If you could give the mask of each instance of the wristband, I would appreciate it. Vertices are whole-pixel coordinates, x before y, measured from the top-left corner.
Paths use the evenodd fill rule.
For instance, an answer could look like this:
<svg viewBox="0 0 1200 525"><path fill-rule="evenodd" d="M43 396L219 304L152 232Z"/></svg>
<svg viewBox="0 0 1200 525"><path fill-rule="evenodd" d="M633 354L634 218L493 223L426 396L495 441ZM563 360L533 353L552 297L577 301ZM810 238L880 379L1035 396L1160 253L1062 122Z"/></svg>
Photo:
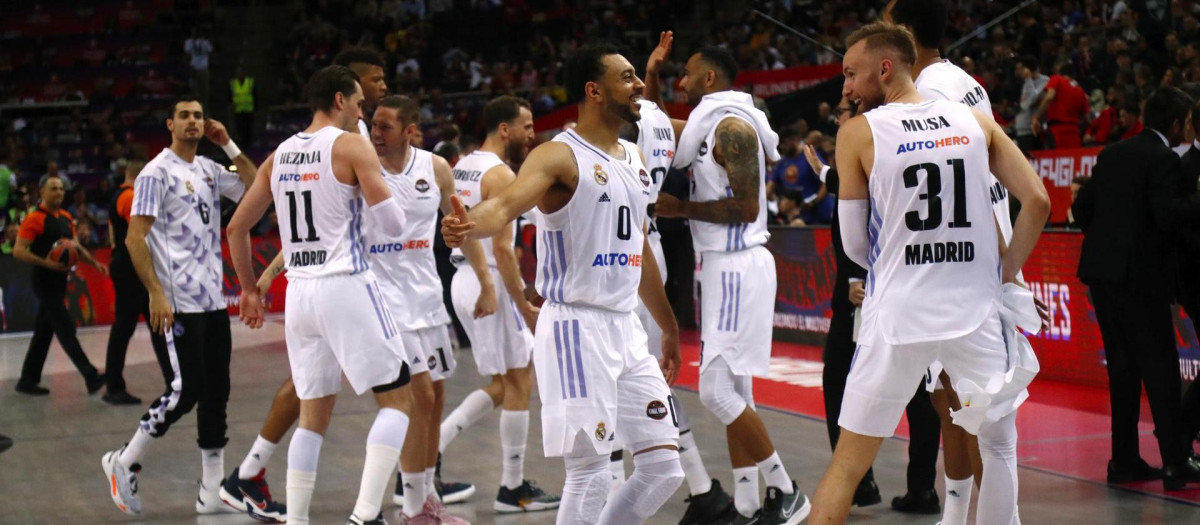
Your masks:
<svg viewBox="0 0 1200 525"><path fill-rule="evenodd" d="M235 142L231 138L227 144L220 146L225 153L231 161L242 154L242 152Z"/></svg>

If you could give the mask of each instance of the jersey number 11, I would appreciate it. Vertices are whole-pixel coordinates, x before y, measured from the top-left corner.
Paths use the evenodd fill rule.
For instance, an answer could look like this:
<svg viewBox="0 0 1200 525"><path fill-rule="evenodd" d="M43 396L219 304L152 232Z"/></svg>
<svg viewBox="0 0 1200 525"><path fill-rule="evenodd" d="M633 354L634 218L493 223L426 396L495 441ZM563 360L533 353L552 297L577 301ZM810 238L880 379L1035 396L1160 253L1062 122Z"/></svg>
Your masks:
<svg viewBox="0 0 1200 525"><path fill-rule="evenodd" d="M314 242L320 240L313 223L312 202L311 190L301 191L301 195L304 202L304 210L305 220L307 227L307 235L303 240L298 236L297 207L297 202L295 192L290 191L286 192L288 198L291 235L291 243L310 242Z"/></svg>

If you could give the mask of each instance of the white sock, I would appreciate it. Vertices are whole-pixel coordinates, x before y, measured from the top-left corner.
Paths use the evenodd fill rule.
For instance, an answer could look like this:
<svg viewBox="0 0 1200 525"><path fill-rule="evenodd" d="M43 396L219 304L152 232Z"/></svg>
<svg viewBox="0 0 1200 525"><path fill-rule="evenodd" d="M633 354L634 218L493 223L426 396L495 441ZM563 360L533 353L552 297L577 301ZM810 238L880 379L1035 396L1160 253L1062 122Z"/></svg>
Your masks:
<svg viewBox="0 0 1200 525"><path fill-rule="evenodd" d="M138 463L143 459L147 445L153 438L146 431L139 427L118 458L118 462L128 470L133 464Z"/></svg>
<svg viewBox="0 0 1200 525"><path fill-rule="evenodd" d="M976 525L1010 525L1017 521L1018 479L1016 456L1017 440L1017 431L1015 423L1016 413L1014 412L994 423L986 424L980 428L978 439L983 465L983 473L976 513Z"/></svg>
<svg viewBox="0 0 1200 525"><path fill-rule="evenodd" d="M401 472L401 481L403 485L404 492L403 499L403 511L406 516L411 518L416 516L421 513L426 497L425 473L422 471L418 473L411 473Z"/></svg>
<svg viewBox="0 0 1200 525"><path fill-rule="evenodd" d="M502 410L500 420L500 434L503 453L502 470L502 485L510 489L517 489L523 483L523 469L528 435L529 411L518 411Z"/></svg>
<svg viewBox="0 0 1200 525"><path fill-rule="evenodd" d="M244 459L239 468L239 478L244 480L253 478L265 468L274 452L277 444L271 442L259 435L256 439L252 447Z"/></svg>
<svg viewBox="0 0 1200 525"><path fill-rule="evenodd" d="M954 480L945 476L946 494L943 511L942 525L966 525L968 517L972 491L974 487L973 476L963 480Z"/></svg>
<svg viewBox="0 0 1200 525"><path fill-rule="evenodd" d="M389 408L381 408L368 434L365 459L358 498L354 507L353 515L364 521L374 520L379 514L383 498L393 470L399 459L409 425L409 418L401 411ZM423 490L424 484L421 478L419 485Z"/></svg>
<svg viewBox="0 0 1200 525"><path fill-rule="evenodd" d="M623 457L623 456L619 459L612 459L610 456L609 469L611 476L611 481L608 496L610 498L619 490L626 480Z"/></svg>
<svg viewBox="0 0 1200 525"><path fill-rule="evenodd" d="M424 476L426 487L427 499L428 495L432 495L440 501L440 498L437 493L435 483L436 471L436 467L429 467L424 472Z"/></svg>
<svg viewBox="0 0 1200 525"><path fill-rule="evenodd" d="M478 389L471 392L463 401L441 424L439 444L439 452L443 452L462 430L466 429L495 408L491 398L483 389Z"/></svg>
<svg viewBox="0 0 1200 525"><path fill-rule="evenodd" d="M214 491L219 489L224 474L223 449L201 449L202 467L202 476L201 481L203 490Z"/></svg>
<svg viewBox="0 0 1200 525"><path fill-rule="evenodd" d="M758 467L752 466L733 469L734 489L734 500L737 511L744 517L750 517L761 508L761 503L759 498Z"/></svg>
<svg viewBox="0 0 1200 525"><path fill-rule="evenodd" d="M678 444L681 465L684 471L691 496L707 493L711 490L712 480L704 465L694 439L693 433L689 431L685 432L681 431Z"/></svg>
<svg viewBox="0 0 1200 525"><path fill-rule="evenodd" d="M757 464L765 482L767 487L774 487L779 489L785 494L789 494L793 493L792 480L788 475L784 466L776 451L771 456Z"/></svg>
<svg viewBox="0 0 1200 525"><path fill-rule="evenodd" d="M597 523L640 524L655 513L679 487L685 476L680 465L678 451L661 449L635 455L633 459L634 465L633 473L621 489L609 499Z"/></svg>
<svg viewBox="0 0 1200 525"><path fill-rule="evenodd" d="M287 524L309 524L309 510L315 486L316 473L295 470L290 468L286 472L287 518Z"/></svg>

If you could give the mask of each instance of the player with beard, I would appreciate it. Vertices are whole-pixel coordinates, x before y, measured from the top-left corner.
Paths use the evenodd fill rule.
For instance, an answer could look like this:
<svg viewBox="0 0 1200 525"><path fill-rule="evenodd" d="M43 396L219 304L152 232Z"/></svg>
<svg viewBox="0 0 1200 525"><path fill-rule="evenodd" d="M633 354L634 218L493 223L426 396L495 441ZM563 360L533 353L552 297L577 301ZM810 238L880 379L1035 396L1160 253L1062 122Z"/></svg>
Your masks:
<svg viewBox="0 0 1200 525"><path fill-rule="evenodd" d="M540 209L537 290L546 300L537 319L533 356L542 407L543 442L546 455L565 457L566 479L557 524L633 524L645 522L671 496L684 479L677 449L678 436L668 383L674 381L679 369L678 328L662 286L655 259L643 232L652 181L636 146L618 138L622 124L638 121L643 85L631 64L610 45L581 47L564 68L569 101L578 104L578 125L531 151L513 185L467 212L455 200L456 214L443 220L443 234L448 245L457 246L466 238L491 238L535 205ZM634 312L639 295L663 330L663 359L658 363L647 351L646 336ZM635 451L633 476L610 498L609 454L619 447Z"/></svg>
<svg viewBox="0 0 1200 525"><path fill-rule="evenodd" d="M523 292L525 287L514 250L515 224L508 224L492 238L481 239L490 271L481 276L467 268L461 249L455 248L450 260L458 266L451 288L454 306L469 338L479 373L492 379L488 386L472 391L442 424L440 450L444 452L457 435L496 408L501 408L499 429L502 449L502 482L492 508L501 513L558 509L559 497L550 495L523 478L523 470L528 434L533 338L529 328L536 323L538 309L528 302ZM488 102L483 109L482 116L487 135L481 148L463 157L454 167L454 188L466 208L472 208L498 195L514 182L516 177L509 165L519 166L524 162L529 144L534 138L532 115L528 101L511 96L502 96ZM495 316L480 316L480 304L487 301L497 306Z"/></svg>
<svg viewBox="0 0 1200 525"><path fill-rule="evenodd" d="M839 216L847 256L868 270L859 346L849 375L840 418L841 433L834 455L816 494L811 523L844 523L857 485L878 452L882 439L892 434L915 386L923 380L927 367L937 359L957 384L985 385L997 375L1008 373L1012 355L1005 340L1016 335L997 308L1003 292L1007 301L1021 267L1032 251L1051 208L1045 189L1019 149L990 118L955 102L923 99L913 84L912 70L918 54L911 33L902 26L877 21L849 36L843 65L845 98L858 101L862 112L839 130L837 158L840 179ZM1016 413L1014 409L983 418L977 431L984 464L977 523L1010 525L1016 521ZM989 170L1023 205L1011 242L1002 256L989 196L992 181ZM1014 306L1021 319L1038 319L1032 296L1026 293ZM989 404L981 401L975 410L989 410Z"/></svg>

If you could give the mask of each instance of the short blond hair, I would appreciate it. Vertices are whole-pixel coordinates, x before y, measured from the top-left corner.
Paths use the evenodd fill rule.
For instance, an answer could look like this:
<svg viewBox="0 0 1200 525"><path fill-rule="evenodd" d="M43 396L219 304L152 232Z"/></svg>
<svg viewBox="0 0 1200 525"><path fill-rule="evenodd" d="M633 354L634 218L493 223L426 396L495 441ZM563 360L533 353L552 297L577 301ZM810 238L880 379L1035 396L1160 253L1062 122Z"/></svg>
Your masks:
<svg viewBox="0 0 1200 525"><path fill-rule="evenodd" d="M846 48L848 49L861 41L866 41L867 49L872 51L883 48L895 51L898 59L910 68L915 64L916 56L915 40L910 30L903 26L883 21L879 21L864 26L852 33L846 40Z"/></svg>

